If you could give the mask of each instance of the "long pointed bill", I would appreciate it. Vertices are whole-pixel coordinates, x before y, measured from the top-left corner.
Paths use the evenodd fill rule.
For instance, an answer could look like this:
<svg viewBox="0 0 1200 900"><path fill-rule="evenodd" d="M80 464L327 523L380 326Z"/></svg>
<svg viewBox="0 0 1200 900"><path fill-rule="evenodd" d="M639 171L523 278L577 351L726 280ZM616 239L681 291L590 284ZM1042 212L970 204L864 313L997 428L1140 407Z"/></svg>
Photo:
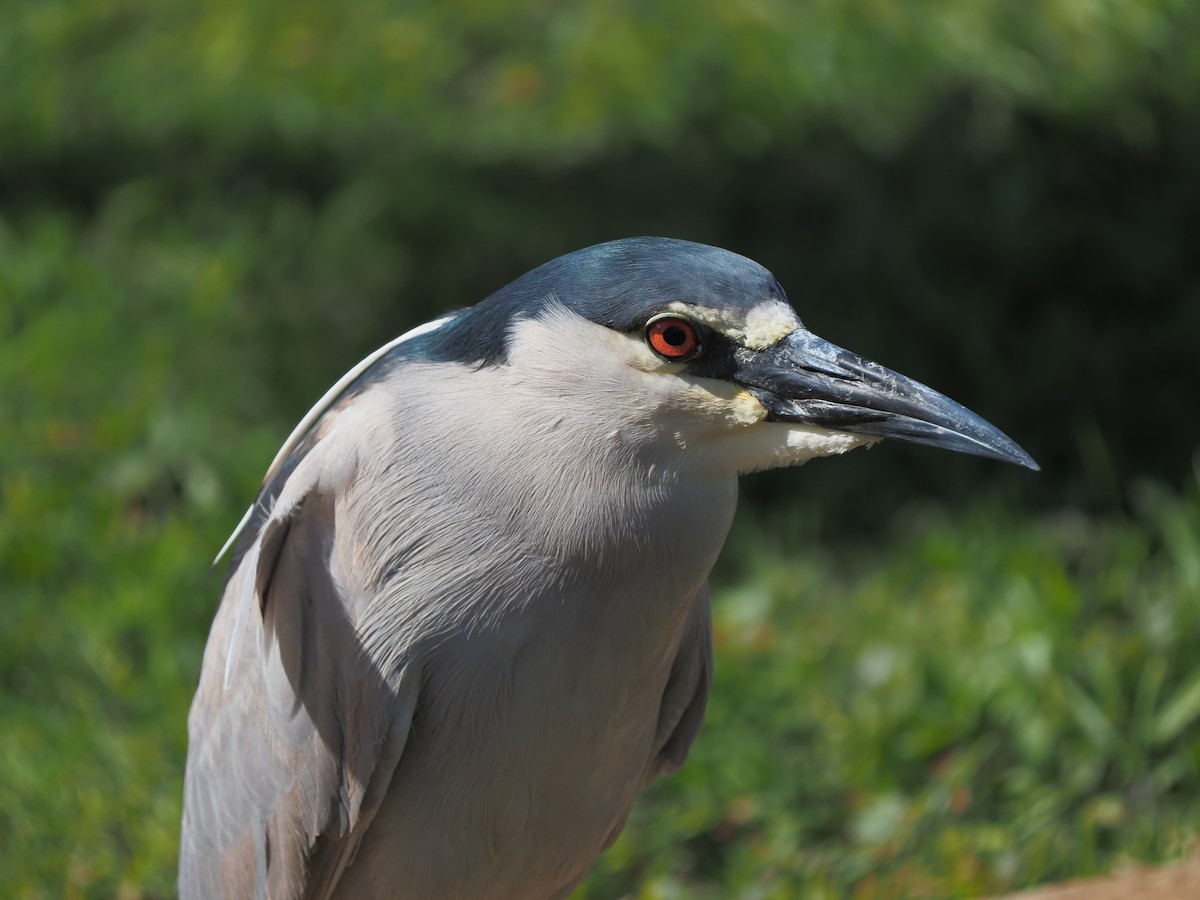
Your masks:
<svg viewBox="0 0 1200 900"><path fill-rule="evenodd" d="M734 379L746 387L766 408L770 420L817 426L831 430L897 439L1005 461L1038 470L1036 462L1010 438L976 414L931 388L854 354L800 328L779 343L760 351L739 351Z"/></svg>

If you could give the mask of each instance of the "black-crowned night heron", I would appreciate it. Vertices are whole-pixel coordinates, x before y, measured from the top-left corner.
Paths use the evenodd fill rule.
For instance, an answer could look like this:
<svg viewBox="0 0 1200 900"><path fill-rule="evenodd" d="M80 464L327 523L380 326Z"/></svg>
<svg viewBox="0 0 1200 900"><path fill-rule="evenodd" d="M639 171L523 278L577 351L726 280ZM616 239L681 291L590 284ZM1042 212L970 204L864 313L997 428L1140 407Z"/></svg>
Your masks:
<svg viewBox="0 0 1200 900"><path fill-rule="evenodd" d="M675 240L644 238L601 244L546 263L475 306L416 329L372 355L331 389L285 443L234 538L232 561L190 713L179 888L184 898L553 898L567 895L621 829L640 786L682 765L704 717L712 669L707 578L731 525L740 473L791 465L892 437L1036 467L1029 456L1001 432L941 394L807 332L769 271L732 252Z"/></svg>

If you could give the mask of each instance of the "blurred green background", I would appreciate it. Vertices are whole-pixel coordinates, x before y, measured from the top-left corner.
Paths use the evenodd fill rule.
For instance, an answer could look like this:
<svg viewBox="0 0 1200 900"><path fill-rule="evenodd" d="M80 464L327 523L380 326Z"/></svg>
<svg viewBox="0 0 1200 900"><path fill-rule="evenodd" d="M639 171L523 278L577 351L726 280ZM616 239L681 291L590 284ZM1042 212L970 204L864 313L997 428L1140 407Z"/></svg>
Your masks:
<svg viewBox="0 0 1200 900"><path fill-rule="evenodd" d="M949 392L1013 435L1045 466L1041 475L899 445L748 480L732 541L715 575L718 675L709 721L684 772L651 789L582 892L583 898L969 896L1197 852L1200 834L1200 517L1195 398L1200 368L1200 4L1192 0L971 0L524 2L329 3L9 0L0 30L0 891L19 898L172 896L188 706L222 576L207 569L289 429L344 370L388 338L446 308L471 304L540 261L619 235L664 234L723 245L767 264L815 332Z"/></svg>

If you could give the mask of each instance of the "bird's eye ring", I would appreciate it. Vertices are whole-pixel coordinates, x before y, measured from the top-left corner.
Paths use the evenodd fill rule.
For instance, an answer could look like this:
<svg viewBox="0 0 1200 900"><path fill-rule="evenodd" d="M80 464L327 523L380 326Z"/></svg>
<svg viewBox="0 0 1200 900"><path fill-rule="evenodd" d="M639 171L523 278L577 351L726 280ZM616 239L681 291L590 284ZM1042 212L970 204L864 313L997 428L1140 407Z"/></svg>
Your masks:
<svg viewBox="0 0 1200 900"><path fill-rule="evenodd" d="M677 362L687 361L699 355L702 345L699 332L696 325L688 319L673 315L663 315L651 319L646 328L646 339L651 348L660 356L667 360Z"/></svg>

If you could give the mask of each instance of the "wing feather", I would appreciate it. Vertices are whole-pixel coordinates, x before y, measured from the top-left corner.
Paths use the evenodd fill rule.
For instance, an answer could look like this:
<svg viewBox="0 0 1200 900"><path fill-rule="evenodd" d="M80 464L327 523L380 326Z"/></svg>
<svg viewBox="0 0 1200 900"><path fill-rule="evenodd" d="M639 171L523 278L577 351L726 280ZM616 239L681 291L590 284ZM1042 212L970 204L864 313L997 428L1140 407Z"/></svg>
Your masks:
<svg viewBox="0 0 1200 900"><path fill-rule="evenodd" d="M712 683L713 661L711 614L708 586L706 582L696 597L662 700L655 742L656 751L645 781L651 781L660 774L674 774L685 762L690 748L702 726Z"/></svg>
<svg viewBox="0 0 1200 900"><path fill-rule="evenodd" d="M380 672L363 649L355 615L331 573L330 560L336 533L336 490L309 473L320 470L319 447L292 476L299 484L286 486L264 528L229 580L207 645L200 683L189 718L189 744L180 857L180 893L182 898L314 898L330 896L381 801L403 750L417 699L419 676L410 665Z"/></svg>

